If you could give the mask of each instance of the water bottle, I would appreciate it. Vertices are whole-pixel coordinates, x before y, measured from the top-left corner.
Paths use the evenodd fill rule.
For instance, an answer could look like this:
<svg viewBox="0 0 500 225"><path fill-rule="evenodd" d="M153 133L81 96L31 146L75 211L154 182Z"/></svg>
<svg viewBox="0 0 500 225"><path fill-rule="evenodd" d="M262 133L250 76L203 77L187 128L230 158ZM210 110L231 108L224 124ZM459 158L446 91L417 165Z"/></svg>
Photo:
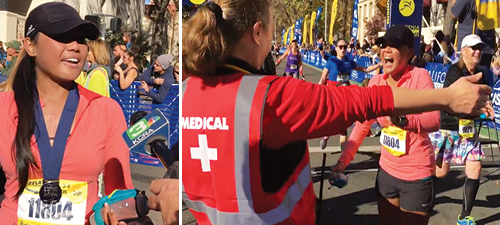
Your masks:
<svg viewBox="0 0 500 225"><path fill-rule="evenodd" d="M346 186L348 182L348 178L345 174L338 172L332 172L332 173L329 179L329 182L331 186L335 186L338 188L342 188Z"/></svg>

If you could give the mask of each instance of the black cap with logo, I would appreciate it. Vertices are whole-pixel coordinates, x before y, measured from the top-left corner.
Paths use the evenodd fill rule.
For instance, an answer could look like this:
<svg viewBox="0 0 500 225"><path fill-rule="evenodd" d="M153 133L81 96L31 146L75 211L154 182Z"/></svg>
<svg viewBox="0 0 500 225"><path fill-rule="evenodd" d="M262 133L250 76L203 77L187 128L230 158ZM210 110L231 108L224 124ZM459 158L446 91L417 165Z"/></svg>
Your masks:
<svg viewBox="0 0 500 225"><path fill-rule="evenodd" d="M40 5L30 12L26 21L25 28L25 37L28 37L32 39L40 32L41 32L49 36L63 34L77 27L81 29L86 36L85 37L90 40L96 40L99 36L99 30L96 25L89 21L83 20L74 8L64 3L58 2L49 2Z"/></svg>
<svg viewBox="0 0 500 225"><path fill-rule="evenodd" d="M387 45L392 47L399 48L406 45L408 48L413 49L414 43L414 35L412 31L407 27L403 25L396 24L388 29L387 30L384 36L377 39L375 43L377 45L383 45L385 41Z"/></svg>

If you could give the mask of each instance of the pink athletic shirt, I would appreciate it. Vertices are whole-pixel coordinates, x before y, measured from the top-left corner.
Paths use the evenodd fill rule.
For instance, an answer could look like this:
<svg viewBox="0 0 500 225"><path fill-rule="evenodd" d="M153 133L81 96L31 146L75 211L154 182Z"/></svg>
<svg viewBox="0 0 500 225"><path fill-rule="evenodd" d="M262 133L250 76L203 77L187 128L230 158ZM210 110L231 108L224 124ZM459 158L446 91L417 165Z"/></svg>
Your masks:
<svg viewBox="0 0 500 225"><path fill-rule="evenodd" d="M113 100L90 91L78 85L80 97L73 130L68 139L61 168L60 179L88 182L86 212L86 224L91 213L92 207L98 200L98 175L104 170L105 191L107 195L116 189L133 189L129 159L129 150L121 135L127 128L125 118L119 105ZM5 198L2 202L0 212L1 224L10 225L17 224L18 201L14 198L19 188L16 165L13 159L11 150L17 127L17 110L13 92L0 92L0 159L1 167L5 172L7 179L5 187ZM33 135L32 140L32 152L37 163L41 169L39 150ZM29 179L39 179L43 178L42 172L30 171Z"/></svg>
<svg viewBox="0 0 500 225"><path fill-rule="evenodd" d="M439 111L435 111L420 114L406 115L409 124L403 129L407 131L406 142L406 154L398 157L393 155L382 146L381 147L380 167L393 176L399 179L404 180L411 181L423 179L433 175L435 167L435 159L428 133L433 132L438 130L440 126L440 116ZM429 73L424 69L411 66L408 66L404 74L396 85L399 87L422 90L431 89L435 89ZM374 120L361 123L357 122L350 136L343 152L339 160L346 165L350 163L369 131ZM388 85L386 81L389 75L385 74L373 76L368 86L381 85ZM389 117L380 117L376 119L382 127L387 127L393 125Z"/></svg>

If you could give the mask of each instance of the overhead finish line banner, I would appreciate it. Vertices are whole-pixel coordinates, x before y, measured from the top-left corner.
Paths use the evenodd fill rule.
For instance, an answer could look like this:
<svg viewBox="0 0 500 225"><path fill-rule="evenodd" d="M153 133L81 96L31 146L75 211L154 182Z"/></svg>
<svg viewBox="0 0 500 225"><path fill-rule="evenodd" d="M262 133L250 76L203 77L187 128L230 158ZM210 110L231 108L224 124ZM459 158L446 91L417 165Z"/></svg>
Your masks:
<svg viewBox="0 0 500 225"><path fill-rule="evenodd" d="M420 47L420 38L422 21L423 11L423 0L388 0L387 15L387 28L391 27L396 24L404 25L408 27L412 31L414 35L414 50L416 55L419 55Z"/></svg>

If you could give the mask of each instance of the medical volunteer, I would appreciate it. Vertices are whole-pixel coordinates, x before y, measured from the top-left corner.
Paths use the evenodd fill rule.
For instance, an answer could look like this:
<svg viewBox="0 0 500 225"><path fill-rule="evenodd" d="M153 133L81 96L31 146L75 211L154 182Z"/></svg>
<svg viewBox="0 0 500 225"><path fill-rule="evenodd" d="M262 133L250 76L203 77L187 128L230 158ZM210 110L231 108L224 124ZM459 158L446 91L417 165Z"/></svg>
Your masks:
<svg viewBox="0 0 500 225"><path fill-rule="evenodd" d="M315 224L315 197L310 173L309 154L306 139L342 133L356 120L362 121L382 116L401 115L441 109L466 113L482 114L480 108L486 105L491 88L483 85L473 85L469 81L477 81L477 76L462 78L447 89L421 91L381 86L365 88L351 86L333 88L306 82L288 77L262 76L259 69L269 51L274 29L271 2L267 0L211 0L200 7L197 12L183 27L183 72L190 76L183 84L182 147L183 199L200 225L207 224ZM440 94L444 98L434 98Z"/></svg>

